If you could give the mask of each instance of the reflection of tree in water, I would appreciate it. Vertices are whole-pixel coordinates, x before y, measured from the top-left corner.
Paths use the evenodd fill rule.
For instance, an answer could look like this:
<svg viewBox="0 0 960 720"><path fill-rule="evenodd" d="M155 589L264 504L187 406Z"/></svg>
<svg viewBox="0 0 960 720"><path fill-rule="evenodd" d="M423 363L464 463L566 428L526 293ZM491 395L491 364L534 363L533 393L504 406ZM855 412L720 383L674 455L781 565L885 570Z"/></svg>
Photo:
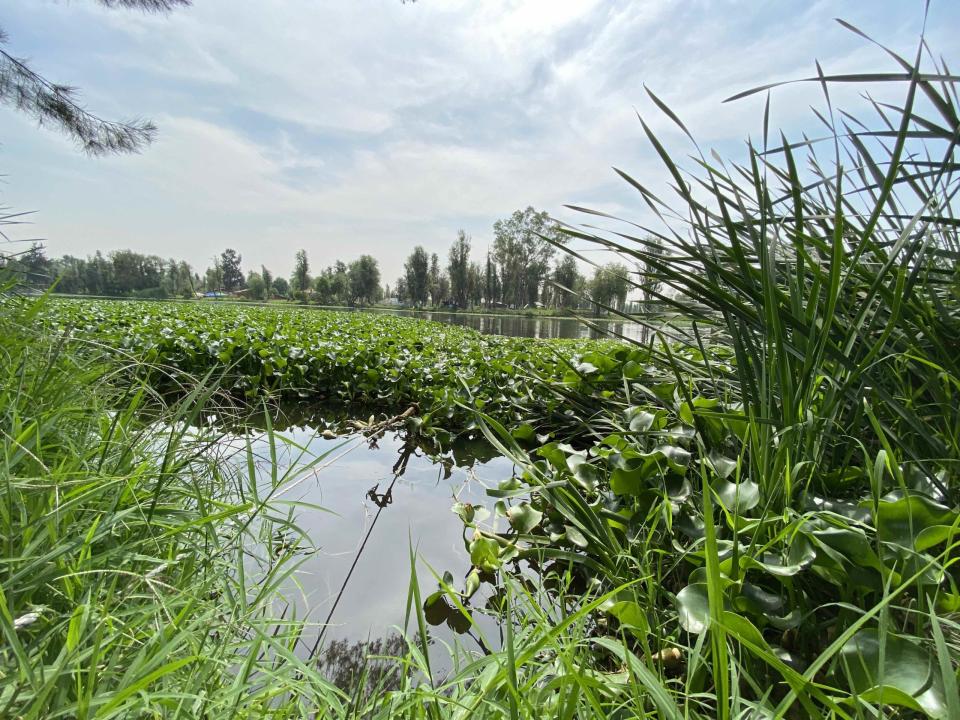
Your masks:
<svg viewBox="0 0 960 720"><path fill-rule="evenodd" d="M384 637L371 640L353 642L343 639L329 641L324 647L317 660L320 671L337 687L352 694L359 692L366 696L400 688L402 666L398 659L406 655L408 644L401 635L394 633ZM419 644L419 635L414 637L413 642Z"/></svg>

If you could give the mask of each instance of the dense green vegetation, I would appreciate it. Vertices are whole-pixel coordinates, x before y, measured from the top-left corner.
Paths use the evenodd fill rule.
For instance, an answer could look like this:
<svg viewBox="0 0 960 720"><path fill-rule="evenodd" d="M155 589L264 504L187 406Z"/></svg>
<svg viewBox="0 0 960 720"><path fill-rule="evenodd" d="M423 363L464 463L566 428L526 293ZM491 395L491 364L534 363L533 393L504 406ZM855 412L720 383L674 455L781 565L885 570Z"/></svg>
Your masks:
<svg viewBox="0 0 960 720"><path fill-rule="evenodd" d="M290 401L326 409L346 407L397 414L412 404L418 405L417 432L438 442L444 450L458 433L477 433L475 410L482 410L511 426L538 424L542 432L583 433L580 417L567 413L574 401L583 413L597 410L603 401L599 390L622 387L622 371L638 373L647 354L609 341L580 343L486 336L469 329L395 316L233 305L215 306L146 302L62 300L51 304L45 317L56 332L70 332L89 341L113 348L134 361L152 384L163 391L187 387L198 378L215 377L221 389L240 399L263 398L278 402ZM597 365L610 368L602 376L595 373Z"/></svg>
<svg viewBox="0 0 960 720"><path fill-rule="evenodd" d="M960 450L960 292L955 145L960 124L954 77L942 66L921 73L922 45L913 61L891 54L902 73L811 78L826 90L834 83L894 81L906 89L902 104L873 104L874 122L827 111L825 140L763 139L737 167L697 154L693 169L682 169L646 123L642 127L675 183L670 203L623 171L665 227L605 235L568 231L647 269L636 287L674 307L690 324L659 328L650 345L549 343L504 339L407 319L255 308L13 299L2 301L3 523L0 714L28 717L180 716L185 717L507 717L796 718L959 717L960 514L956 484ZM459 574L437 572L437 588L421 588L412 572L400 676L389 693L360 677L352 694L330 686L296 645L306 628L276 611L276 589L295 564L271 543L278 532L297 535L296 509L273 499L286 480L274 472L269 495L238 465L214 456L215 430L187 430L216 395L256 407L291 400L394 413L418 405L409 427L447 450L457 436L481 433L519 468L491 492L488 506L457 504L469 560ZM443 623L476 630L488 652L450 648L454 669L442 676L432 670L429 626ZM503 638L486 638L474 621L481 612L496 616ZM650 99L685 133L679 119L653 94Z"/></svg>

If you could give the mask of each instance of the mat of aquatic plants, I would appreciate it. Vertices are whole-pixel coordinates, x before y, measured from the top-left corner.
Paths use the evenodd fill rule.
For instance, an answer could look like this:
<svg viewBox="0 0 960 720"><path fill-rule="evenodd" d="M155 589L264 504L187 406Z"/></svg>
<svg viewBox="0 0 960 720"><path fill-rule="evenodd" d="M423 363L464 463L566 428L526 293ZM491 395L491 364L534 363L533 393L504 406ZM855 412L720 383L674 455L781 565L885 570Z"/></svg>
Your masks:
<svg viewBox="0 0 960 720"><path fill-rule="evenodd" d="M469 329L421 320L372 314L256 307L192 305L179 303L66 300L53 303L50 318L59 331L68 331L117 349L161 389L211 375L234 395L247 400L267 398L298 407L301 416L312 407L323 408L325 418L346 407L357 408L356 416L367 417L366 412L401 413L414 404L417 410L410 420L424 436L434 437L444 450L453 436L474 430L476 410L484 411L529 437L534 425L541 434L553 430L575 432L580 421L571 414L569 390L597 389L597 410L604 390L611 393L622 387L623 373L638 375L647 356L639 351L611 341L545 341L484 335Z"/></svg>

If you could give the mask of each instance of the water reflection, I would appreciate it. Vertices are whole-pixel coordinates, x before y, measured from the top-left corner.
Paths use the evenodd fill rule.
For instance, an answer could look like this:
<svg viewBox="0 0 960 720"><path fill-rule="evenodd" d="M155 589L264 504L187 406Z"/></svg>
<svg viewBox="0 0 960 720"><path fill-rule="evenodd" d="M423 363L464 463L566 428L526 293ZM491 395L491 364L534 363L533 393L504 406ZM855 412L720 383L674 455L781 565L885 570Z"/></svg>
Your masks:
<svg viewBox="0 0 960 720"><path fill-rule="evenodd" d="M467 327L485 334L548 339L553 338L579 339L590 338L594 339L617 336L646 343L650 336L649 328L638 323L600 319L591 319L601 330L594 328L574 318L525 316L418 311L397 309L393 310L376 309L371 311L395 315L422 318Z"/></svg>
<svg viewBox="0 0 960 720"><path fill-rule="evenodd" d="M396 626L402 627L411 572L410 547L441 575L446 569L460 574L470 563L462 540L463 524L451 510L454 501L488 503L484 489L512 475L512 464L501 456L478 463L468 456L460 456L464 465L435 464L396 434L385 435L372 450L362 437L325 439L310 428L288 428L282 434L296 445L281 450L276 462L283 468L293 463L300 446L316 457L332 451L333 462L325 461L283 495L285 501L300 501L296 521L318 550L303 557L286 599L297 608L297 617L307 616L312 624L331 618L324 634L324 645L339 639L353 642L369 638L388 637ZM254 441L259 473L269 482L271 470L265 438ZM426 595L434 591L438 581L421 563L417 574ZM436 628L435 635L450 640L453 636L444 628Z"/></svg>

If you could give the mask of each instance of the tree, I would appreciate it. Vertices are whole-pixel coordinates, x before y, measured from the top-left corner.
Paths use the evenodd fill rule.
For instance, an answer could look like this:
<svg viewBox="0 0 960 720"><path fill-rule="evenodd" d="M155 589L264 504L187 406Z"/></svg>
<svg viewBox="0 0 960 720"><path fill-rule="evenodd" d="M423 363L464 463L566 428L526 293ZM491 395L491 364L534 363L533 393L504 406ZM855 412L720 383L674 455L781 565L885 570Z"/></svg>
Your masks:
<svg viewBox="0 0 960 720"><path fill-rule="evenodd" d="M482 300L484 291L484 279L482 267L478 262L471 262L468 271L468 292L469 302L472 307L480 304Z"/></svg>
<svg viewBox="0 0 960 720"><path fill-rule="evenodd" d="M549 269L549 262L555 251L554 245L545 238L561 243L564 239L557 224L551 220L546 212L538 212L529 206L524 210L517 210L507 219L497 221L494 225L494 258L501 270L502 290L504 301L518 307L535 303L540 293L540 286Z"/></svg>
<svg viewBox="0 0 960 720"><path fill-rule="evenodd" d="M349 275L351 300L361 304L371 304L376 301L380 288L380 274L377 261L371 255L363 255L358 259L349 265Z"/></svg>
<svg viewBox="0 0 960 720"><path fill-rule="evenodd" d="M125 152L136 152L153 140L157 129L151 121L116 122L104 120L87 111L79 102L76 89L50 81L33 70L26 61L13 56L0 47L0 100L34 117L40 125L52 124L76 141L84 151L92 155ZM110 8L117 7L154 12L164 12L190 4L190 0L98 0L100 4ZM6 36L0 28L0 46L6 44Z"/></svg>
<svg viewBox="0 0 960 720"><path fill-rule="evenodd" d="M395 283L395 295L398 301L402 303L408 299L408 289L406 276L400 276Z"/></svg>
<svg viewBox="0 0 960 720"><path fill-rule="evenodd" d="M449 252L448 270L450 287L450 295L453 301L461 308L467 307L470 299L470 264L469 259L471 247L470 237L461 229Z"/></svg>
<svg viewBox="0 0 960 720"><path fill-rule="evenodd" d="M332 302L332 289L331 274L328 268L315 278L313 284L313 288L316 295L316 301L320 304L328 304Z"/></svg>
<svg viewBox="0 0 960 720"><path fill-rule="evenodd" d="M207 292L218 292L222 291L223 287L222 270L218 259L214 257L214 266L206 270L205 274L204 285Z"/></svg>
<svg viewBox="0 0 960 720"><path fill-rule="evenodd" d="M428 280L428 290L430 297L431 305L437 305L439 301L440 283L440 274L439 259L437 254L433 253L431 256Z"/></svg>
<svg viewBox="0 0 960 720"><path fill-rule="evenodd" d="M289 294L290 289L288 281L283 276L279 276L273 279L273 292L277 295L283 298L287 298Z"/></svg>
<svg viewBox="0 0 960 720"><path fill-rule="evenodd" d="M628 277L629 270L626 266L620 263L613 262L597 268L590 285L590 290L593 301L598 304L597 312L600 304L620 311L624 309L626 298L630 283Z"/></svg>
<svg viewBox="0 0 960 720"><path fill-rule="evenodd" d="M656 265L665 256L666 250L662 242L656 238L649 236L644 240L644 250L649 256L640 266L638 270L641 277L641 285L642 299L644 303L643 312L650 312L649 304L655 301L663 284L659 279L662 270Z"/></svg>
<svg viewBox="0 0 960 720"><path fill-rule="evenodd" d="M486 259L484 295L488 309L494 302L500 301L502 288L499 277L497 268L488 250Z"/></svg>
<svg viewBox="0 0 960 720"><path fill-rule="evenodd" d="M351 302L351 285L348 266L343 262L338 260L330 270L331 276L331 290L332 298L335 302L343 304Z"/></svg>
<svg viewBox="0 0 960 720"><path fill-rule="evenodd" d="M240 289L244 287L244 277L241 268L241 264L242 256L232 249L228 248L220 255L220 266L222 274L223 289L227 292L232 292Z"/></svg>
<svg viewBox="0 0 960 720"><path fill-rule="evenodd" d="M406 290L411 303L420 306L426 304L428 298L429 282L429 258L425 249L421 246L416 246L411 254L407 259L405 263Z"/></svg>
<svg viewBox="0 0 960 720"><path fill-rule="evenodd" d="M249 298L262 301L268 299L268 287L262 275L254 271L250 271L247 277L246 285Z"/></svg>
<svg viewBox="0 0 960 720"><path fill-rule="evenodd" d="M262 265L260 274L266 288L268 296L272 290L273 280L273 276L271 272L265 267L267 266Z"/></svg>
<svg viewBox="0 0 960 720"><path fill-rule="evenodd" d="M291 277L290 288L293 293L303 295L310 287L309 265L307 255L305 249L301 249L297 251L295 258L295 266Z"/></svg>
<svg viewBox="0 0 960 720"><path fill-rule="evenodd" d="M53 279L52 274L53 267L51 261L47 258L42 243L33 242L28 250L6 257L8 266L20 276L26 284L39 287L48 287Z"/></svg>
<svg viewBox="0 0 960 720"><path fill-rule="evenodd" d="M572 255L565 254L554 270L553 280L556 285L556 305L565 308L575 307L579 300L574 293L582 278L575 259Z"/></svg>

